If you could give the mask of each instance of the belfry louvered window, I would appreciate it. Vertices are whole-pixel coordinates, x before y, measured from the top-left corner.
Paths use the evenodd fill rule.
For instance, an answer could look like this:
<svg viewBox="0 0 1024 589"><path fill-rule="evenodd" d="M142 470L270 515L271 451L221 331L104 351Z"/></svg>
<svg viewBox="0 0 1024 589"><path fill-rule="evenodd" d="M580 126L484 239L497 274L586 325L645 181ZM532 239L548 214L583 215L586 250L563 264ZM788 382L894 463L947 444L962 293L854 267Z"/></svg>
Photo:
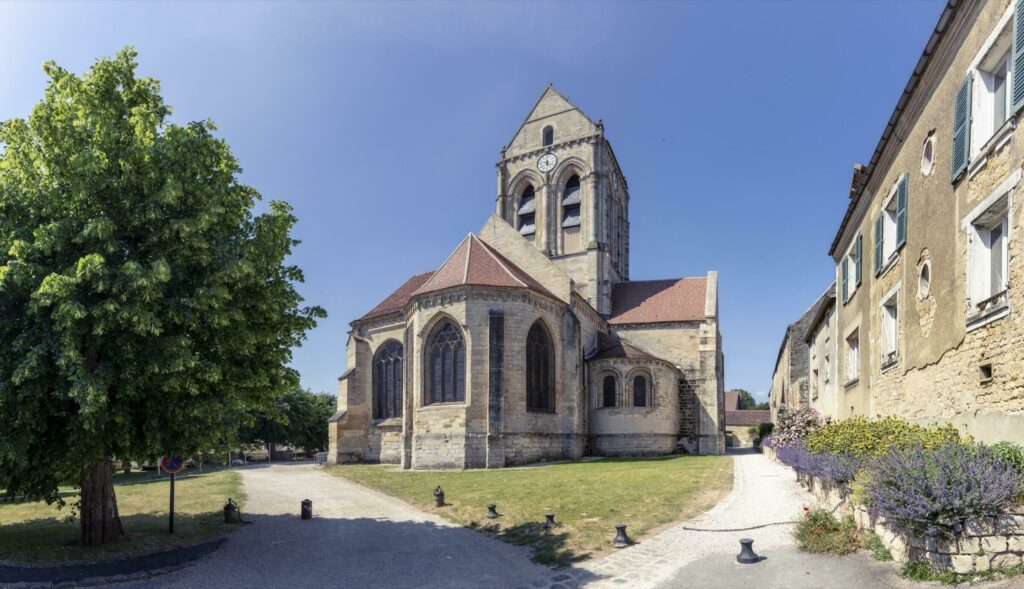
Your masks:
<svg viewBox="0 0 1024 589"><path fill-rule="evenodd" d="M528 410L545 411L551 411L555 410L554 397L554 350L551 339L543 325L538 320L531 328L528 334L526 345L526 364L527 406Z"/></svg>
<svg viewBox="0 0 1024 589"><path fill-rule="evenodd" d="M426 382L427 386L426 403L460 402L465 400L465 343L460 330L450 321L445 321L435 329L429 340L426 352L427 366Z"/></svg>
<svg viewBox="0 0 1024 589"><path fill-rule="evenodd" d="M603 382L603 405L601 406L608 408L616 406L616 380L615 376L609 375L604 377Z"/></svg>
<svg viewBox="0 0 1024 589"><path fill-rule="evenodd" d="M403 359L403 346L399 342L391 340L380 347L375 355L373 365L373 419L384 419L402 416L403 377L402 373Z"/></svg>
<svg viewBox="0 0 1024 589"><path fill-rule="evenodd" d="M530 236L534 234L536 230L535 218L536 210L536 201L534 188L528 185L520 197L519 208L517 212L518 222L518 229L521 235Z"/></svg>
<svg viewBox="0 0 1024 589"><path fill-rule="evenodd" d="M561 204L562 204L562 227L580 227L580 205L581 201L580 180L578 176L574 175L566 183Z"/></svg>

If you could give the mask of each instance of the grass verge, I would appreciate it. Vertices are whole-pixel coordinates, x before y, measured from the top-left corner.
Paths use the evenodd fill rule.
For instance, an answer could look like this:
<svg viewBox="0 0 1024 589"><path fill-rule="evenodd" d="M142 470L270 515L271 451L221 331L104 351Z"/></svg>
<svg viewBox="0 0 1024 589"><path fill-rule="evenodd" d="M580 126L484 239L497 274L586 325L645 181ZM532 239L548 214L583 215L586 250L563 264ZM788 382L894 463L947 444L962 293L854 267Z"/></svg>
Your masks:
<svg viewBox="0 0 1024 589"><path fill-rule="evenodd" d="M176 482L175 515L175 534L168 534L169 479L150 472L119 473L114 479L119 512L127 535L124 540L96 547L83 546L80 542L79 521L72 516L70 504L77 499L77 491L71 487L61 491L69 505L64 510L39 502L0 503L0 554L6 560L29 563L101 560L107 558L136 555L219 536L232 529L223 525L222 507L229 496L237 502L245 501L240 473L228 470L212 471L208 469L204 473L190 472L188 476L180 476Z"/></svg>
<svg viewBox="0 0 1024 589"><path fill-rule="evenodd" d="M563 567L610 548L615 524L627 523L629 535L635 540L670 523L690 518L708 510L723 498L732 488L732 459L724 456L681 456L655 459L614 459L556 464L524 468L458 471L404 471L391 465L344 465L327 468L329 472L402 499L426 511L436 513L453 522L485 532L505 541L531 548L536 562ZM431 492L437 484L444 488L447 506L435 509ZM543 531L544 513L555 512L558 525L554 530ZM486 519L486 506L495 502L500 518Z"/></svg>

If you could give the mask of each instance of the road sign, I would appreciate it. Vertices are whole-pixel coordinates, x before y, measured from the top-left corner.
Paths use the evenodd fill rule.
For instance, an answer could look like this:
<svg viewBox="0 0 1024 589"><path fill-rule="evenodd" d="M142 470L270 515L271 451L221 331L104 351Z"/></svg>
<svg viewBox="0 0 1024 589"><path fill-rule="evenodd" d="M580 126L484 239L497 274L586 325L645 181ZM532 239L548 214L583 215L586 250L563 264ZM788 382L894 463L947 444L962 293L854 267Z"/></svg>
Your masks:
<svg viewBox="0 0 1024 589"><path fill-rule="evenodd" d="M184 460L178 455L174 454L175 455L165 456L161 457L160 464L160 468L165 472L172 474L177 473L184 469L185 464Z"/></svg>
<svg viewBox="0 0 1024 589"><path fill-rule="evenodd" d="M184 460L176 454L161 456L160 463L160 468L170 475L169 521L169 533L174 534L174 509L175 487L175 475L183 469L185 465Z"/></svg>

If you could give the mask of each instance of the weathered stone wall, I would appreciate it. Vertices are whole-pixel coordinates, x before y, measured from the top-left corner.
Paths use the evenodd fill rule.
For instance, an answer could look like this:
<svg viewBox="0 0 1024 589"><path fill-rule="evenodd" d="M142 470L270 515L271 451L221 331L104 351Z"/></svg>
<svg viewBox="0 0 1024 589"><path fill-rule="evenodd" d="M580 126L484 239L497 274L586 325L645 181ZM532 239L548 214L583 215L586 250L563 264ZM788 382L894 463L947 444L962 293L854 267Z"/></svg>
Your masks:
<svg viewBox="0 0 1024 589"><path fill-rule="evenodd" d="M664 454L675 451L679 428L678 371L668 362L645 359L609 358L590 362L588 367L590 383L590 433L594 452L600 455L647 455ZM633 378L642 375L648 379L647 406L639 407L633 405ZM616 403L614 407L603 407L603 380L608 375L616 377Z"/></svg>
<svg viewBox="0 0 1024 589"><path fill-rule="evenodd" d="M1024 279L1024 240L1017 239L1021 226L1021 208L1014 205L1022 160L1023 127L1014 128L1004 140L975 157L965 177L954 184L949 180L954 96L973 62L994 31L1009 17L1010 0L995 0L987 3L967 2L960 7L921 82L922 86L910 101L893 134L903 139L888 145L836 250L837 271L845 249L858 232L864 237L863 283L846 305L839 301L838 328L843 337L856 326L860 327L860 378L840 391L839 417L898 415L917 422L951 421L984 442L1005 439L1024 443L1024 321L1019 311L1024 303L1024 289L1018 288ZM977 329L968 330L968 235L962 224L978 204L994 193L997 187L1010 189L1009 314ZM895 183L905 173L908 179L907 240L877 278L873 271L873 223ZM894 365L882 368L880 303L894 288L899 300L898 354ZM922 170L922 147L929 136L935 141L934 167ZM920 271L926 261L930 264L930 288L926 296L918 290ZM980 379L979 366L991 364L992 380ZM842 340L838 341L840 357L846 352Z"/></svg>
<svg viewBox="0 0 1024 589"><path fill-rule="evenodd" d="M727 425L726 430L727 434L731 433L733 441L732 447L737 448L748 448L753 447L753 442L756 436L752 436L749 432L751 426L731 426Z"/></svg>

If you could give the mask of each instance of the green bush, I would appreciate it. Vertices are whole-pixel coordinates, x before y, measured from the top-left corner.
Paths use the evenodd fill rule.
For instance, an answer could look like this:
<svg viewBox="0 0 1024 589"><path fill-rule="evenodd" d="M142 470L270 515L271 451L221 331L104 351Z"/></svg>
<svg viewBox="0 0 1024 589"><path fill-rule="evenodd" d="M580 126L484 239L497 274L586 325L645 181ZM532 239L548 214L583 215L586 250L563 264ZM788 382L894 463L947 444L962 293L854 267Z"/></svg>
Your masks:
<svg viewBox="0 0 1024 589"><path fill-rule="evenodd" d="M1018 445L1011 442L1003 441L992 445L991 449L995 457L999 460L1012 464L1020 470L1024 470L1024 450Z"/></svg>
<svg viewBox="0 0 1024 589"><path fill-rule="evenodd" d="M772 434L774 427L774 423L762 423L757 427L758 431L758 436L756 437L763 438Z"/></svg>
<svg viewBox="0 0 1024 589"><path fill-rule="evenodd" d="M867 532L864 536L862 546L873 554L874 558L879 561L889 561L893 560L892 554L886 547L880 537L876 534L872 532Z"/></svg>
<svg viewBox="0 0 1024 589"><path fill-rule="evenodd" d="M815 509L806 512L794 531L794 537L804 551L822 554L844 555L856 551L860 545L858 533L853 517L847 517L842 520L838 520L828 511L821 509Z"/></svg>
<svg viewBox="0 0 1024 589"><path fill-rule="evenodd" d="M804 441L807 449L814 453L849 454L858 458L875 458L885 455L891 448L902 449L918 446L930 449L952 442L970 441L969 437L962 437L957 429L949 424L933 427L923 427L895 417L888 417L872 420L859 416L843 420L831 422L811 432Z"/></svg>

